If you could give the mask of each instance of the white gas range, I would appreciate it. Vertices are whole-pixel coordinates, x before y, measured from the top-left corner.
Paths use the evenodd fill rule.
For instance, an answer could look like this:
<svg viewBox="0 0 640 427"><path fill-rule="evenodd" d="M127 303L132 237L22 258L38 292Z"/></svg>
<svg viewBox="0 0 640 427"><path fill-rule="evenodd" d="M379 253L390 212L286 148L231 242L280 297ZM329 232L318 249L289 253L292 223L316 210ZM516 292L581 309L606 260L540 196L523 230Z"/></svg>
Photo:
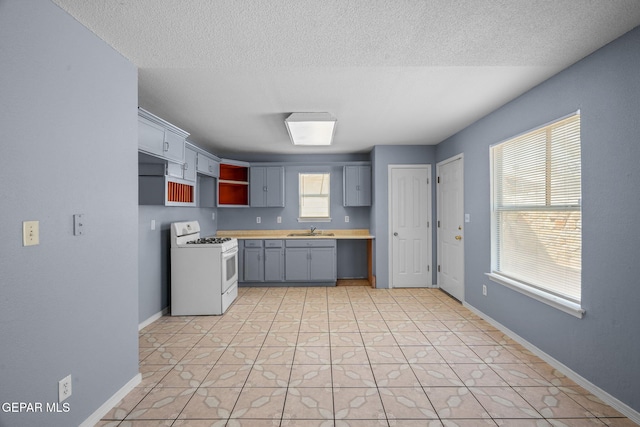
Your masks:
<svg viewBox="0 0 640 427"><path fill-rule="evenodd" d="M171 240L171 315L222 315L237 297L238 289L237 281L238 277L238 242L235 238L200 237L200 224L196 221L172 223L170 228Z"/></svg>

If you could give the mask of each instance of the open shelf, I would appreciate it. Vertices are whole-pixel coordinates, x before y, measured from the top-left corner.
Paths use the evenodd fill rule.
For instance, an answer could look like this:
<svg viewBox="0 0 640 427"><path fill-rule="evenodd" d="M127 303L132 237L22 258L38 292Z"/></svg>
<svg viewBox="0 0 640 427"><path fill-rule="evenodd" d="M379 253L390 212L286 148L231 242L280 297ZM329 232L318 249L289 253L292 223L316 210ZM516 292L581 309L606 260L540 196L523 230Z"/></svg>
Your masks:
<svg viewBox="0 0 640 427"><path fill-rule="evenodd" d="M249 206L249 166L223 163L220 163L220 173L218 183L218 206Z"/></svg>

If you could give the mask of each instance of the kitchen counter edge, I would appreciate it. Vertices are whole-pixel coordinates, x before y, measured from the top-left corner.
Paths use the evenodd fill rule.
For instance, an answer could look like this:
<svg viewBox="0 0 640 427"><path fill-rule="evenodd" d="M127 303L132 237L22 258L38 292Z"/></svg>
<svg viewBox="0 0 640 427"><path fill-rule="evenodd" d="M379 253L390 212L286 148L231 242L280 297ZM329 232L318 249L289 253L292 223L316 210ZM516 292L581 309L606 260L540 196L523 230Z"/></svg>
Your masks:
<svg viewBox="0 0 640 427"><path fill-rule="evenodd" d="M296 230L217 230L216 237L233 237L239 239L327 239L362 239L367 240L375 238L368 229L334 230L321 230L321 233L333 233L333 236L324 235L308 236L289 236L289 234L296 233L303 233L307 230L294 229Z"/></svg>

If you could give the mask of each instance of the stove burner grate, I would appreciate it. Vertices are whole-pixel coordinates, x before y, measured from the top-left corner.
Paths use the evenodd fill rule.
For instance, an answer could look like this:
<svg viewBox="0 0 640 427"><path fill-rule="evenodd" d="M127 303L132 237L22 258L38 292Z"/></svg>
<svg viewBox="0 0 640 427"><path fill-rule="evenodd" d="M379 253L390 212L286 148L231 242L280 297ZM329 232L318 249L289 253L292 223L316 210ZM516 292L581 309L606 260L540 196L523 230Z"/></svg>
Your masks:
<svg viewBox="0 0 640 427"><path fill-rule="evenodd" d="M187 244L220 244L231 240L231 238L229 237L209 237L207 238L201 238L191 241L187 242Z"/></svg>

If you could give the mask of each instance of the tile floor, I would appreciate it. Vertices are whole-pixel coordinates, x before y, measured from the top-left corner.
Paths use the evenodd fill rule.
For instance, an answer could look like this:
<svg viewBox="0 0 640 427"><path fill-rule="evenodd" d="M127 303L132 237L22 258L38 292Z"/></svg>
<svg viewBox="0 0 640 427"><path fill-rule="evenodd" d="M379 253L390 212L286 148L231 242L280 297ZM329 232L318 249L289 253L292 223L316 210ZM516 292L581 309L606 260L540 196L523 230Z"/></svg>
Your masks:
<svg viewBox="0 0 640 427"><path fill-rule="evenodd" d="M140 331L140 367L143 380L96 425L104 427L194 426L300 426L309 427L422 426L459 427L497 426L637 426L438 289L402 289L386 290L352 286L328 288L318 287L240 288L238 299L223 316L164 317Z"/></svg>

